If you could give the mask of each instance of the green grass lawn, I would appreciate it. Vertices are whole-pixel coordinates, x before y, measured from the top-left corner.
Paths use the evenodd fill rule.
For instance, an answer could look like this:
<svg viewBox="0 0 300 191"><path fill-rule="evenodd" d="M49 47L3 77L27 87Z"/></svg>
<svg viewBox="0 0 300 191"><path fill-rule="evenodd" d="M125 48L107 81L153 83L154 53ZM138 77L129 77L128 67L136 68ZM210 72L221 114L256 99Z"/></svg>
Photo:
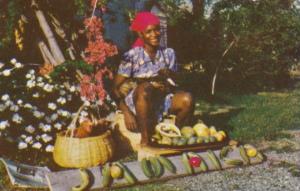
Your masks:
<svg viewBox="0 0 300 191"><path fill-rule="evenodd" d="M229 133L230 137L239 141L248 142L264 140L273 140L283 136L287 136L283 131L300 127L300 88L296 88L291 90L285 90L273 92L260 92L255 94L245 95L232 95L224 94L215 99L215 103L211 103L201 100L197 104L197 110L203 111L203 121L209 124L225 130ZM212 113L219 113L217 111L230 106L234 108L227 112L213 115Z"/></svg>
<svg viewBox="0 0 300 191"><path fill-rule="evenodd" d="M244 142L258 142L264 140L274 140L286 135L283 131L300 127L300 87L293 89L269 92L262 92L254 94L242 95L233 95L225 94L217 95L213 101L206 101L203 99L199 99L197 103L196 110L201 112L200 117L206 124L215 126L219 129L223 129L227 131L232 139L238 140ZM174 188L164 183L155 183L142 186L137 186L132 188L118 189L121 191L151 191L164 189L165 191L174 190ZM3 185L7 185L8 190L12 189L8 179L5 175L3 165L0 164L0 183ZM27 189L18 189L14 188L13 190L25 191Z"/></svg>

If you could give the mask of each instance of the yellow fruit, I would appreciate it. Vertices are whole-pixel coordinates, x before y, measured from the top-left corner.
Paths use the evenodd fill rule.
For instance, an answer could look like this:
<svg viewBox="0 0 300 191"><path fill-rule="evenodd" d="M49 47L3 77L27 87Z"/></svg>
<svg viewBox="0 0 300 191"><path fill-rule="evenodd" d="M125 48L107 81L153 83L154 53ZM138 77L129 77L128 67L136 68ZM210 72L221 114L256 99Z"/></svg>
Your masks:
<svg viewBox="0 0 300 191"><path fill-rule="evenodd" d="M123 175L123 171L120 167L116 165L112 165L110 168L110 173L112 178L121 178Z"/></svg>
<svg viewBox="0 0 300 191"><path fill-rule="evenodd" d="M210 135L210 131L209 129L205 124L201 123L197 123L193 128L195 132L198 137L202 136L203 137L208 137Z"/></svg>
<svg viewBox="0 0 300 191"><path fill-rule="evenodd" d="M249 144L245 144L244 147L246 149L255 149L255 147L253 145Z"/></svg>
<svg viewBox="0 0 300 191"><path fill-rule="evenodd" d="M212 126L209 128L210 132L211 137L212 136L217 133L217 131L215 127L213 126Z"/></svg>
<svg viewBox="0 0 300 191"><path fill-rule="evenodd" d="M257 150L254 148L249 148L251 149L246 149L246 152L249 157L255 157L257 154Z"/></svg>
<svg viewBox="0 0 300 191"><path fill-rule="evenodd" d="M172 144L172 139L169 137L163 136L161 140L161 144L170 145Z"/></svg>
<svg viewBox="0 0 300 191"><path fill-rule="evenodd" d="M219 132L218 132L213 135L217 140L218 141L223 141L225 137L223 136L224 135Z"/></svg>
<svg viewBox="0 0 300 191"><path fill-rule="evenodd" d="M185 138L189 138L193 136L194 134L195 136L195 132L193 128L188 126L186 126L182 128L181 131L182 136L187 137Z"/></svg>
<svg viewBox="0 0 300 191"><path fill-rule="evenodd" d="M221 133L224 137L225 138L226 137L226 133L223 131L218 131L218 133Z"/></svg>
<svg viewBox="0 0 300 191"><path fill-rule="evenodd" d="M196 133L198 137L209 137L210 135L210 134L209 130L202 130L204 131L199 131L197 132L196 130Z"/></svg>
<svg viewBox="0 0 300 191"><path fill-rule="evenodd" d="M177 126L173 124L167 123L159 123L155 128L158 133L163 136L170 137L180 137L181 135L181 133Z"/></svg>

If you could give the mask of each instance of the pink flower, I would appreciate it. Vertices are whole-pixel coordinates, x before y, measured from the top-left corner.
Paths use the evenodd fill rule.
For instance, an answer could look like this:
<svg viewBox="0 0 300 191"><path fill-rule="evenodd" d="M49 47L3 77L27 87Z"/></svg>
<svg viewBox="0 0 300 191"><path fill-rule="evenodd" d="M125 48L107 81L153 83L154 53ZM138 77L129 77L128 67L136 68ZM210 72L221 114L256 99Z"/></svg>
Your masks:
<svg viewBox="0 0 300 191"><path fill-rule="evenodd" d="M95 65L98 64L104 64L106 60L107 57L110 57L115 55L118 53L117 48L116 46L111 44L112 43L105 42L103 35L103 24L101 19L96 17L95 17L84 20L84 23L88 29L87 33L88 45L85 50L86 56L85 61L89 64Z"/></svg>
<svg viewBox="0 0 300 191"><path fill-rule="evenodd" d="M97 71L95 75L87 76L89 75L84 75L81 81L80 86L80 95L90 101L94 101L97 99L98 99L103 102L106 96L106 92L104 88L103 77L106 73L111 72L106 68L98 71Z"/></svg>
<svg viewBox="0 0 300 191"><path fill-rule="evenodd" d="M102 102L106 96L106 92L104 88L103 77L107 74L111 80L113 76L110 70L109 71L105 65L106 59L115 55L119 53L116 46L110 43L106 42L103 36L104 25L101 18L96 17L92 17L84 20L84 24L87 29L86 36L88 41L87 46L85 49L85 61L89 64L96 66L98 65L100 69L96 73L89 76L88 75L84 75L80 83L80 88L81 88L80 92L81 96L85 98L90 101L94 101L98 99ZM106 9L105 4L106 0L98 0L97 6L101 7L103 11ZM91 6L95 6L96 0L90 0Z"/></svg>

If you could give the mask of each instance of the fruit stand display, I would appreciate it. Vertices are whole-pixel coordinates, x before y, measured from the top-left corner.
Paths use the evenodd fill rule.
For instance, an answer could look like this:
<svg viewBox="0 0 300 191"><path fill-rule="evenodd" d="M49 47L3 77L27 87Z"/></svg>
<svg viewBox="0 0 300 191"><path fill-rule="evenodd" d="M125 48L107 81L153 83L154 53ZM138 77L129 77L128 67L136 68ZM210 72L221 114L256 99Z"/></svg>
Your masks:
<svg viewBox="0 0 300 191"><path fill-rule="evenodd" d="M200 152L185 152L179 155L169 156L153 156L145 158L140 161L135 161L123 163L119 162L106 163L106 164L100 167L95 167L84 170L85 169L63 171L59 172L53 172L46 175L50 190L60 190L62 191L71 189L76 190L91 188L91 189L112 188L128 186L158 181L208 172L211 171L257 164L264 161L264 156L251 145L234 145L222 147L220 150L211 150Z"/></svg>
<svg viewBox="0 0 300 191"><path fill-rule="evenodd" d="M156 126L155 133L152 137L152 142L150 146L137 148L138 144L135 136L126 134L124 123L118 123L123 135L127 137L129 141L136 141L130 146L134 146L137 150L139 155L137 161L123 163L118 161L105 163L99 167L95 167L87 169L72 170L50 173L46 176L50 190L69 190L71 189L75 191L82 190L89 188L94 189L123 187L175 178L213 171L256 164L263 162L265 158L254 146L248 144L240 145L234 141L230 141L226 133L213 127L207 127L201 120L192 127L185 127L178 129L174 123L175 119L173 116L164 120ZM117 115L115 120L119 120L120 115ZM117 123L113 123L114 127Z"/></svg>

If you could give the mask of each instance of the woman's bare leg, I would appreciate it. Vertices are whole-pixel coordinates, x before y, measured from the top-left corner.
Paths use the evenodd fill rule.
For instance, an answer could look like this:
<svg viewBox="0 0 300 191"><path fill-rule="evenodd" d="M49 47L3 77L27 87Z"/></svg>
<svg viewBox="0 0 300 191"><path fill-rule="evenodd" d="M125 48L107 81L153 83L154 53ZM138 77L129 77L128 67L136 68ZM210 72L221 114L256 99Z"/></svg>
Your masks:
<svg viewBox="0 0 300 191"><path fill-rule="evenodd" d="M138 86L135 91L134 95L134 99L136 112L136 116L137 124L139 128L141 131L141 143L142 145L146 145L149 143L151 135L152 135L154 131L154 127L157 120L157 116L155 116L155 105L157 108L157 104L158 102L155 98L155 90L151 84L149 83L145 83L138 85Z"/></svg>
<svg viewBox="0 0 300 191"><path fill-rule="evenodd" d="M193 98L191 94L183 91L177 93L175 93L172 99L172 105L171 103L170 113L176 115L176 125L179 127L181 127L185 125L190 125L190 124L192 121L192 119L194 111L194 102Z"/></svg>

